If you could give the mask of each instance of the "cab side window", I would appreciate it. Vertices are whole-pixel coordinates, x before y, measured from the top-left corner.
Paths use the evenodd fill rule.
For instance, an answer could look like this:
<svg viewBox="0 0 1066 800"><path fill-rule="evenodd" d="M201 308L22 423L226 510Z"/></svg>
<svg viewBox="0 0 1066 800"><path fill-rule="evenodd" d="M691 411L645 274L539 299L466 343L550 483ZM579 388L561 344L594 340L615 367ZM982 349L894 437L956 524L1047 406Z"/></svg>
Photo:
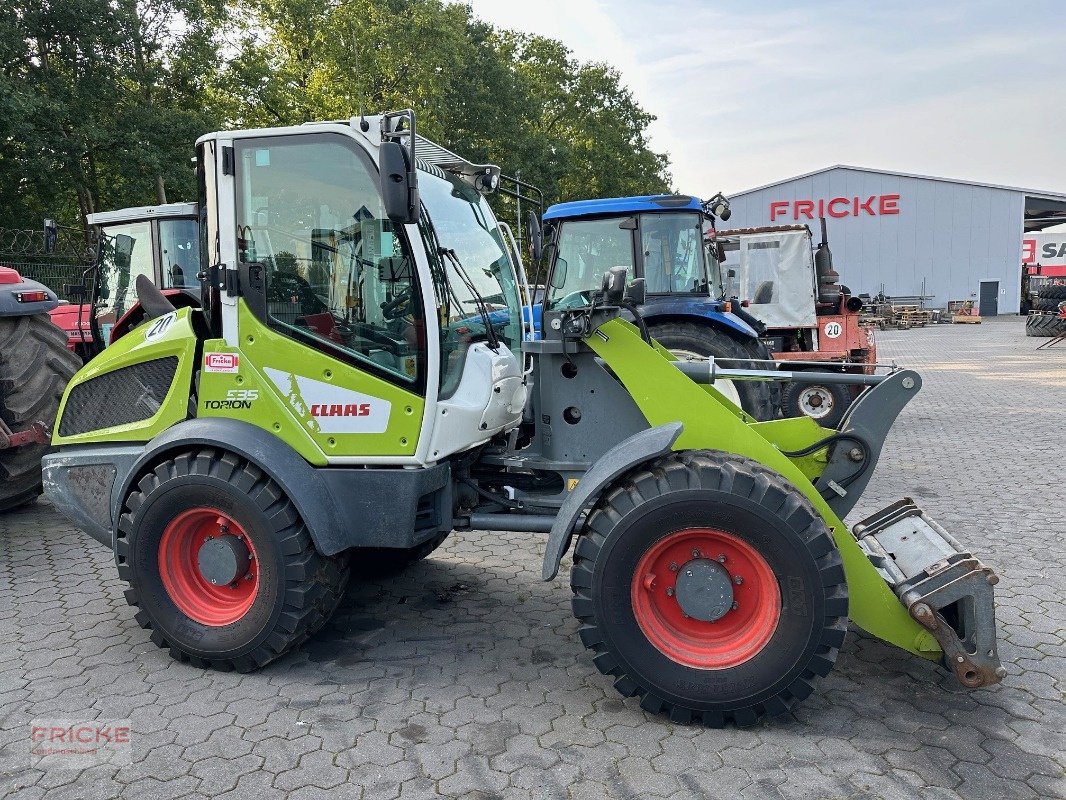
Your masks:
<svg viewBox="0 0 1066 800"><path fill-rule="evenodd" d="M424 382L426 356L423 309L415 264L405 237L388 219L381 204L376 172L366 154L338 134L323 134L296 138L274 137L236 142L237 219L238 256L243 263L260 263L265 269L267 322L275 329L403 385Z"/></svg>

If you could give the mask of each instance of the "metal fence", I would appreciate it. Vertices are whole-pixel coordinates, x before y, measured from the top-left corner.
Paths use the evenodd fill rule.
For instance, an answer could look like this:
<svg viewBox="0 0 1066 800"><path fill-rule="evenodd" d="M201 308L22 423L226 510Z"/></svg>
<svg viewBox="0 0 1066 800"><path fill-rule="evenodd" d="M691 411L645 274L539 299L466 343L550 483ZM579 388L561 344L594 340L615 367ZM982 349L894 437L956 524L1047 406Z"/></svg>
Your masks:
<svg viewBox="0 0 1066 800"><path fill-rule="evenodd" d="M41 282L63 297L65 284L81 284L83 271L95 260L96 242L86 240L84 232L80 229L57 225L51 233L51 240L46 248L44 228L37 230L0 228L0 265L14 268L24 277Z"/></svg>

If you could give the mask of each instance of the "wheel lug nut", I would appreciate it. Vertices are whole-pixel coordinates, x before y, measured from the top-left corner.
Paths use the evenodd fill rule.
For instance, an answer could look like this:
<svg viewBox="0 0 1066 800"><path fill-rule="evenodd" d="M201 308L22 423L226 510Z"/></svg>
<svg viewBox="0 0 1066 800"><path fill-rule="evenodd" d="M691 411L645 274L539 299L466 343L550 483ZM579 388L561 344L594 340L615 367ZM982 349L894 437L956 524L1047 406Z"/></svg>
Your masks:
<svg viewBox="0 0 1066 800"><path fill-rule="evenodd" d="M674 590L671 586L666 589L666 593L668 597L673 597L674 595Z"/></svg>
<svg viewBox="0 0 1066 800"><path fill-rule="evenodd" d="M742 576L738 575L734 577L734 584L739 585L743 584L743 580Z"/></svg>
<svg viewBox="0 0 1066 800"><path fill-rule="evenodd" d="M700 556L700 552L699 550L694 548L692 551L692 557L695 558L699 558Z"/></svg>
<svg viewBox="0 0 1066 800"><path fill-rule="evenodd" d="M674 572L678 571L679 568L676 562L671 562L670 566L669 567L670 571Z"/></svg>
<svg viewBox="0 0 1066 800"><path fill-rule="evenodd" d="M739 604L735 601L734 601L731 606L732 611L733 610L737 610L739 608Z"/></svg>
<svg viewBox="0 0 1066 800"><path fill-rule="evenodd" d="M727 559L725 554L719 554L717 557L717 561L720 563L725 563Z"/></svg>

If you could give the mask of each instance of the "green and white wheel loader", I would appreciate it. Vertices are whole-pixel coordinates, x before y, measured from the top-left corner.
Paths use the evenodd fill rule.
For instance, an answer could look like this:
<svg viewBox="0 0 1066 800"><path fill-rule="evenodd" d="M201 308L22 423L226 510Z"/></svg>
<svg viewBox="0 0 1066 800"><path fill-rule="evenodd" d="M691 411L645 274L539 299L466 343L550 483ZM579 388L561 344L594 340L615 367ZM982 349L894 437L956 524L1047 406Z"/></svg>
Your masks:
<svg viewBox="0 0 1066 800"><path fill-rule="evenodd" d="M832 669L851 621L904 650L946 665L970 688L996 683L1003 673L996 651L991 572L908 500L847 529L842 521L870 481L889 426L921 386L917 373L828 377L871 384L834 430L804 418L755 423L713 387L716 380L794 380L789 372L721 369L712 362L679 362L618 310L640 304L643 286L610 269L581 304L545 312L541 339L522 329L520 273L485 197L501 184L498 167L471 163L417 136L412 111L339 122L215 133L197 141L203 308L176 308L142 276L138 293L148 319L81 369L64 395L43 480L52 503L113 551L138 621L173 657L204 667L253 671L298 646L327 620L342 596L353 563L391 553L395 564L424 557L454 529L547 533L542 577L552 580L568 550L574 553L570 578L582 642L621 693L677 721L744 724L786 711Z"/></svg>

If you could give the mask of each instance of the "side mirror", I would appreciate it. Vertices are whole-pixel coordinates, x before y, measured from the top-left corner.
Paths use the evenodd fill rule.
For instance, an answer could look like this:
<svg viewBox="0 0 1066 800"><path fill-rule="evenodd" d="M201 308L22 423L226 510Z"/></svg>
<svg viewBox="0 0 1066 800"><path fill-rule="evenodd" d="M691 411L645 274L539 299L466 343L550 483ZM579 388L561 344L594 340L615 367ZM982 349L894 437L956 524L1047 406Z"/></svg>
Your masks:
<svg viewBox="0 0 1066 800"><path fill-rule="evenodd" d="M560 289L565 285L566 281L568 263L564 258L558 257L555 261L554 268L551 273L549 281L549 285L555 289Z"/></svg>
<svg viewBox="0 0 1066 800"><path fill-rule="evenodd" d="M644 278L637 278L632 281L627 288L625 294L625 299L630 303L637 306L645 305L646 299L646 282Z"/></svg>
<svg viewBox="0 0 1066 800"><path fill-rule="evenodd" d="M132 236L125 234L118 234L115 236L114 251L114 258L116 267L121 271L129 271L131 264L132 254L136 240Z"/></svg>
<svg viewBox="0 0 1066 800"><path fill-rule="evenodd" d="M382 142L379 152L380 189L386 214L391 221L398 225L412 224L418 221L419 200L416 175L409 161L408 153L401 144L391 141Z"/></svg>
<svg viewBox="0 0 1066 800"><path fill-rule="evenodd" d="M604 298L607 303L616 304L625 298L627 268L620 266L611 268L604 273L602 280L601 288Z"/></svg>
<svg viewBox="0 0 1066 800"><path fill-rule="evenodd" d="M531 211L527 213L526 230L526 238L530 248L530 254L534 262L539 261L543 253L543 235L539 218L535 212Z"/></svg>

